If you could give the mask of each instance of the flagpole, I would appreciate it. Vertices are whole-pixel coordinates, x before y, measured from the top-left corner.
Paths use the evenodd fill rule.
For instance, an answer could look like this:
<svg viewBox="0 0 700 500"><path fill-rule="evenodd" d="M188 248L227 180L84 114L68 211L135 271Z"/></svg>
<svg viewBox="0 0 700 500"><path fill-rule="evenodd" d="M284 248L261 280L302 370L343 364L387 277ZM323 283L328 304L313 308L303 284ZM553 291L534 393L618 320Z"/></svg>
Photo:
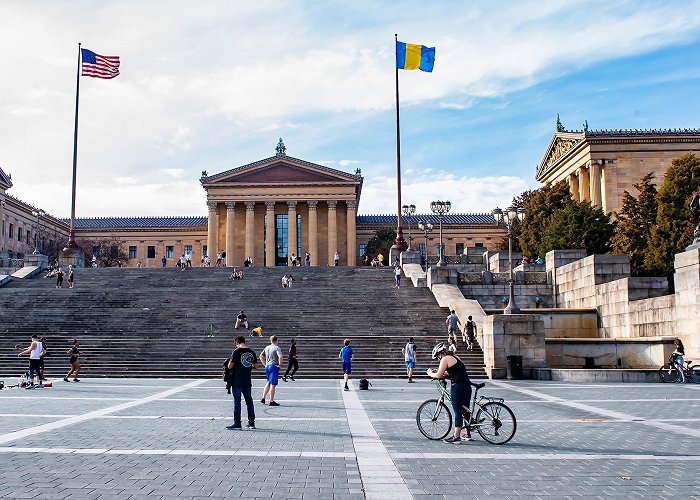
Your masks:
<svg viewBox="0 0 700 500"><path fill-rule="evenodd" d="M75 235L75 212L76 190L77 162L78 127L79 101L80 76L81 62L81 42L78 45L78 60L76 80L76 98L75 111L74 134L74 142L72 180L71 213L69 238L66 246L63 250L64 254L74 255L80 250L76 242ZM65 255L67 258L69 255Z"/></svg>
<svg viewBox="0 0 700 500"><path fill-rule="evenodd" d="M398 66L394 63L395 69L396 106L396 168L397 190L397 222L396 239L391 249L399 253L406 250L408 248L403 236L402 225L401 194L401 178L400 141L400 121L399 98L399 85ZM398 37L395 33L395 54L397 51L397 47Z"/></svg>

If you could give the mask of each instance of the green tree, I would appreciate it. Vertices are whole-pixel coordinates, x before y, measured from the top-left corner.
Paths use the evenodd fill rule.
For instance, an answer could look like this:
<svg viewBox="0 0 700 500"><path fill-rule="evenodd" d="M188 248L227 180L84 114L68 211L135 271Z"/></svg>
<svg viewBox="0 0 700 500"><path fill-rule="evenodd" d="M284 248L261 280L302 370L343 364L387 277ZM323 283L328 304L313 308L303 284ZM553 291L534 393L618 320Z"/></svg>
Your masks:
<svg viewBox="0 0 700 500"><path fill-rule="evenodd" d="M562 208L556 210L544 229L541 242L536 248L541 256L554 249L568 249L585 248L589 255L607 253L611 250L610 240L616 226L611 220L611 216L603 212L601 208L592 207L589 202L582 202L572 201Z"/></svg>
<svg viewBox="0 0 700 500"><path fill-rule="evenodd" d="M651 172L646 175L634 186L638 193L636 198L626 190L623 195L621 210L616 214L617 222L615 232L611 240L613 251L616 253L629 255L632 276L641 276L648 275L645 265L645 259L649 249L652 229L656 223L658 210L657 195L657 190L653 182L654 174Z"/></svg>
<svg viewBox="0 0 700 500"><path fill-rule="evenodd" d="M90 268L93 255L95 256L99 267L116 267L120 261L124 265L128 264L129 259L125 243L114 235L113 237L90 238L79 238L76 242L82 249L85 256L85 266Z"/></svg>
<svg viewBox="0 0 700 500"><path fill-rule="evenodd" d="M396 237L396 233L394 230L386 228L380 228L375 233L373 237L369 240L365 252L372 259L381 253L384 257L384 262L385 264L389 263L389 252L393 244Z"/></svg>
<svg viewBox="0 0 700 500"><path fill-rule="evenodd" d="M524 254L534 257L538 255L544 257L544 253L539 249L544 232L553 216L557 211L573 204L567 181L561 181L552 185L545 185L536 190L524 192L513 200L513 205L517 208L522 206L525 210L525 217L524 222L513 227L514 239L514 246L522 250Z"/></svg>
<svg viewBox="0 0 700 500"><path fill-rule="evenodd" d="M700 159L692 153L688 153L674 160L665 175L663 184L659 189L657 197L658 207L656 223L652 229L649 250L646 254L645 265L648 271L658 275L672 277L674 256L685 249L693 240L693 231L698 222L698 215L688 208L694 194L700 192Z"/></svg>

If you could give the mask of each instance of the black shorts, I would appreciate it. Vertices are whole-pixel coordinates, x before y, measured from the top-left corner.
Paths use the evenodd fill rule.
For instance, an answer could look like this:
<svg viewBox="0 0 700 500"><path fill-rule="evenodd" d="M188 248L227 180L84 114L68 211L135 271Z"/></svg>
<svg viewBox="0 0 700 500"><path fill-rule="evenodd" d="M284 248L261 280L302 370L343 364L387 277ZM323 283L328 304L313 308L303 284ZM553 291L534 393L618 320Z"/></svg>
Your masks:
<svg viewBox="0 0 700 500"><path fill-rule="evenodd" d="M74 356L71 356L70 361L70 363L71 365L77 362L78 358Z"/></svg>

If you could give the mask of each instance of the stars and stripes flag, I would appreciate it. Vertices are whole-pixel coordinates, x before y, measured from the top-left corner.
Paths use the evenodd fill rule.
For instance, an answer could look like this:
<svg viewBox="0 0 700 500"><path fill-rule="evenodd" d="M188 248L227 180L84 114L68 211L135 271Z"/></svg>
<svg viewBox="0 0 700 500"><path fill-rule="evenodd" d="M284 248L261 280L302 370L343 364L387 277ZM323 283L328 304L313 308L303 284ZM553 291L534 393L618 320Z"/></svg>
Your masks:
<svg viewBox="0 0 700 500"><path fill-rule="evenodd" d="M120 75L119 70L120 62L118 56L102 56L84 48L81 49L82 59L82 76L86 76L105 79L110 79Z"/></svg>

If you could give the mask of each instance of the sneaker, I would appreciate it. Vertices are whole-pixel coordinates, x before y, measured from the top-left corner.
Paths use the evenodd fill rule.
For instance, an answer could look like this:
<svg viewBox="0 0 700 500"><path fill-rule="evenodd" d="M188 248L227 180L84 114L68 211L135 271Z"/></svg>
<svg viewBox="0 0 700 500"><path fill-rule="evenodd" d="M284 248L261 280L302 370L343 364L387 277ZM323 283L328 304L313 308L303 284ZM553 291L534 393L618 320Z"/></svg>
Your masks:
<svg viewBox="0 0 700 500"><path fill-rule="evenodd" d="M283 378L282 378L284 382L287 382L287 376L283 376Z"/></svg>
<svg viewBox="0 0 700 500"><path fill-rule="evenodd" d="M263 404L265 404L265 398L263 398L259 401Z"/></svg>
<svg viewBox="0 0 700 500"><path fill-rule="evenodd" d="M246 429L250 429L251 430L256 429L256 428L254 423L248 423L246 427Z"/></svg>
<svg viewBox="0 0 700 500"><path fill-rule="evenodd" d="M75 379L74 377L73 382L80 382L80 380L76 378Z"/></svg>
<svg viewBox="0 0 700 500"><path fill-rule="evenodd" d="M237 424L235 423L233 424L225 427L230 430L242 429L241 424L239 423Z"/></svg>
<svg viewBox="0 0 700 500"><path fill-rule="evenodd" d="M270 401L269 406L280 406L280 404L275 401Z"/></svg>
<svg viewBox="0 0 700 500"><path fill-rule="evenodd" d="M454 435L443 440L445 443L458 444L462 441L461 440L460 436L454 436Z"/></svg>
<svg viewBox="0 0 700 500"><path fill-rule="evenodd" d="M345 391L349 391L349 388L346 384L344 388Z"/></svg>
<svg viewBox="0 0 700 500"><path fill-rule="evenodd" d="M472 438L470 434L464 434L461 439L465 442L468 442L472 440Z"/></svg>
<svg viewBox="0 0 700 500"><path fill-rule="evenodd" d="M64 382L69 382L68 378L64 378L64 380L63 378Z"/></svg>
<svg viewBox="0 0 700 500"><path fill-rule="evenodd" d="M294 377L292 376L289 378L293 381L295 381Z"/></svg>
<svg viewBox="0 0 700 500"><path fill-rule="evenodd" d="M34 389L36 387L32 384L28 385L25 388L25 389L30 390L30 389Z"/></svg>

